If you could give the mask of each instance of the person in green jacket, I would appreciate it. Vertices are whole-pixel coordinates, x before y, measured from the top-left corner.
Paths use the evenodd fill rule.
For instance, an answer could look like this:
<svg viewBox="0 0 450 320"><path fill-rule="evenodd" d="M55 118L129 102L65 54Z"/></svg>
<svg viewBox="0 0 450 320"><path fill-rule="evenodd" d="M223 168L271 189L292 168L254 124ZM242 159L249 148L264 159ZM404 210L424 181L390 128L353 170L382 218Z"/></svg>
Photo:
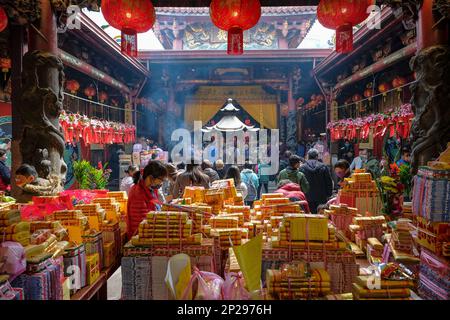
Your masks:
<svg viewBox="0 0 450 320"><path fill-rule="evenodd" d="M302 192L307 193L309 190L309 183L304 174L299 170L301 163L301 158L296 155L292 155L289 159L289 166L281 171L280 172L277 178L277 183L282 180L289 180L294 183L300 185Z"/></svg>

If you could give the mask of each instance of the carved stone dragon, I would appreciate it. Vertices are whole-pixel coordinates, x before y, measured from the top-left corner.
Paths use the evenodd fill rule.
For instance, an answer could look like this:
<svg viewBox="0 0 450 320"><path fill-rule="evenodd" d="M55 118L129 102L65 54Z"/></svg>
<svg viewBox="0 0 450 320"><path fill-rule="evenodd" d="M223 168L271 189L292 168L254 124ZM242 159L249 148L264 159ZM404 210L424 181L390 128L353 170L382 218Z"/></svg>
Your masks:
<svg viewBox="0 0 450 320"><path fill-rule="evenodd" d="M20 145L20 150L22 157L22 163L31 165L35 167L39 175L38 184L34 186L34 194L22 194L23 198L33 195L55 194L63 189L67 167L63 159L65 144L64 136L59 123L59 116L63 108L63 84L64 80L63 63L59 58L47 52L33 51L25 54L23 58L22 93L19 108L23 123L23 130Z"/></svg>
<svg viewBox="0 0 450 320"><path fill-rule="evenodd" d="M412 168L414 173L417 172L418 167L422 165L426 165L428 161L436 159L445 148L450 139L450 79L448 76L450 73L450 46L439 46L427 47L421 51L411 60L410 67L416 74L417 82L411 86L412 92L411 102L415 116L412 126L411 137L413 142L412 149Z"/></svg>

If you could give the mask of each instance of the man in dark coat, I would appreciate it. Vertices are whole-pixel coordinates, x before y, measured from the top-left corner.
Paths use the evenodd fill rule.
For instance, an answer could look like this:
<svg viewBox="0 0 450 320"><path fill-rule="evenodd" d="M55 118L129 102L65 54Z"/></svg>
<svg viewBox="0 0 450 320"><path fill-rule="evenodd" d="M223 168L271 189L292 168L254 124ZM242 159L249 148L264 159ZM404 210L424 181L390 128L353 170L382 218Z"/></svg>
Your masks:
<svg viewBox="0 0 450 320"><path fill-rule="evenodd" d="M317 150L313 148L308 151L308 160L301 166L300 171L304 174L306 178L309 183L310 188L306 194L307 199L312 213L317 213L317 207L321 204L327 203L328 198L332 195L332 191L333 185L331 175L327 166L322 163L318 161L319 154Z"/></svg>

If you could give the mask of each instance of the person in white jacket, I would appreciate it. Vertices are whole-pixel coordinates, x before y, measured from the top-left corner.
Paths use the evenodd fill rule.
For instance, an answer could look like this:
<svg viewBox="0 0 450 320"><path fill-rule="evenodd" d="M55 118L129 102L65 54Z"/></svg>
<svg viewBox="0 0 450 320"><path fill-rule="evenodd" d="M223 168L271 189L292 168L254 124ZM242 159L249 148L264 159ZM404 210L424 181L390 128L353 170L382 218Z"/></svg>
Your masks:
<svg viewBox="0 0 450 320"><path fill-rule="evenodd" d="M133 178L134 174L140 169L136 166L131 164L125 172L127 173L127 176L122 179L120 186L120 191L126 191L128 195L130 188L134 185Z"/></svg>

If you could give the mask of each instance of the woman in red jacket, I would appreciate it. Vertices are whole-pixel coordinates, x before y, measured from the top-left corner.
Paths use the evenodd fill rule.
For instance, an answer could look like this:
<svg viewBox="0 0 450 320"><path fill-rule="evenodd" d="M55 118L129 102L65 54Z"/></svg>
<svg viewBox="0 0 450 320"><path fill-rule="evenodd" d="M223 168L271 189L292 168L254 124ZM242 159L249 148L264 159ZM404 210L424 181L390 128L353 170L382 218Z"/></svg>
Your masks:
<svg viewBox="0 0 450 320"><path fill-rule="evenodd" d="M151 160L144 169L141 178L141 172L139 171L135 174L134 179L135 183L129 192L128 199L128 237L131 238L136 232L140 223L145 219L148 212L153 211L159 211L161 203L158 199L158 190L162 185L168 174L165 166L162 162L155 160Z"/></svg>
<svg viewBox="0 0 450 320"><path fill-rule="evenodd" d="M303 209L306 213L310 213L310 209L305 195L301 190L300 186L298 184L294 183L293 183L289 180L281 180L278 184L278 189L274 192L277 193L281 193L285 196L284 197L288 198L292 201L300 201L300 203Z"/></svg>

